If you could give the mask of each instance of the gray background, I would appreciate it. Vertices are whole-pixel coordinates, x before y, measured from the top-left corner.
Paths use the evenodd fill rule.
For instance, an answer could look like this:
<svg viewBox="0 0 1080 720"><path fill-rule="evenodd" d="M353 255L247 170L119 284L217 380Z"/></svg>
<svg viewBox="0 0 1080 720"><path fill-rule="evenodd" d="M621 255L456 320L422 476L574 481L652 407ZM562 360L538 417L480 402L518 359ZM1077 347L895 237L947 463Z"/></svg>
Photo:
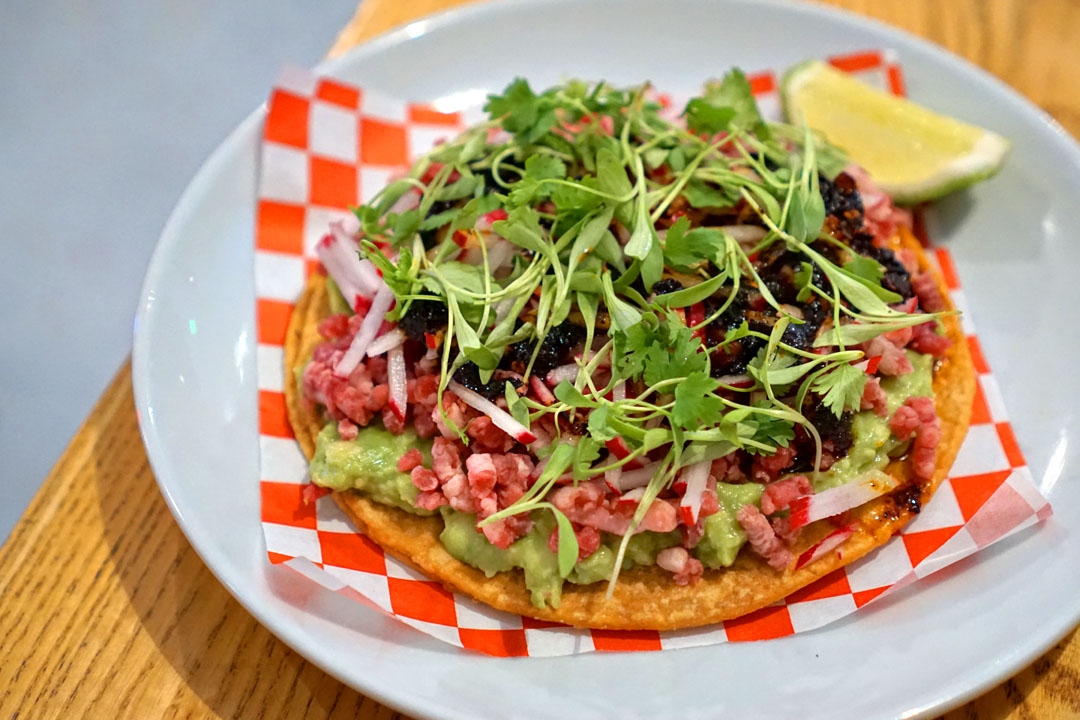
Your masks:
<svg viewBox="0 0 1080 720"><path fill-rule="evenodd" d="M105 386L131 349L131 322L143 273L167 215L197 168L234 125L263 101L283 64L313 65L321 58L356 7L356 0L275 0L253 4L232 0L174 2L17 0L0 9L0 323L0 388L0 537L3 541Z"/></svg>

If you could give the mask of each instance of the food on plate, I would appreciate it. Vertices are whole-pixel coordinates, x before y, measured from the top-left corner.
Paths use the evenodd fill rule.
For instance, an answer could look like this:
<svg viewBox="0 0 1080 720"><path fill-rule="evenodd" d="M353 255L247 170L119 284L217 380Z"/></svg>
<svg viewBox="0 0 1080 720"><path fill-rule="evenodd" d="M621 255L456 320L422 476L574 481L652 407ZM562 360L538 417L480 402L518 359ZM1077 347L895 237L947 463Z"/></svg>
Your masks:
<svg viewBox="0 0 1080 720"><path fill-rule="evenodd" d="M807 124L846 151L852 159L869 172L877 184L897 203L910 204L932 200L990 177L1004 164L1010 145L1006 139L992 132L931 111L908 100L875 88L821 61L813 60L793 66L781 80L781 97L788 119L797 124Z"/></svg>
<svg viewBox="0 0 1080 720"><path fill-rule="evenodd" d="M626 89L572 82L537 94L520 78L487 101L489 120L434 148L346 222L334 224L317 249L325 274L313 274L292 316L285 349L287 406L293 430L310 462L309 499L327 490L358 526L385 550L453 589L503 610L589 628L666 629L712 624L768 605L883 544L918 512L948 471L968 426L974 388L973 365L944 284L911 232L911 213L897 208L866 172L808 128L763 121L744 76L736 69L681 108L666 107L648 85Z"/></svg>

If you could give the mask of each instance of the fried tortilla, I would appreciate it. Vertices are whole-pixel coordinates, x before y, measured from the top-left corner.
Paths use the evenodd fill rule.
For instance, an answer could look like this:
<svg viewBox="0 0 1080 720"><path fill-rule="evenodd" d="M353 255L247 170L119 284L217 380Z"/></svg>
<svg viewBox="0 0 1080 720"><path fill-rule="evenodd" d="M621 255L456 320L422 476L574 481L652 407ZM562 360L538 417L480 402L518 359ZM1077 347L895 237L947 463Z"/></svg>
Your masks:
<svg viewBox="0 0 1080 720"><path fill-rule="evenodd" d="M948 316L941 322L953 345L934 367L933 387L943 435L936 452L936 469L931 481L920 486L908 484L909 471L906 456L892 462L886 471L902 481L897 490L849 512L858 529L834 551L796 570L778 571L744 548L730 568L707 570L697 583L682 586L673 582L671 573L656 566L638 567L621 573L612 598L606 600L607 582L588 585L564 584L559 608L533 606L520 569L489 576L451 556L438 539L444 525L440 516L421 517L368 499L355 492L333 493L335 501L363 532L390 554L455 591L507 612L586 628L667 630L701 626L736 618L771 604L883 545L917 513L945 478L968 429L975 389L974 365L957 316ZM331 312L324 277L314 273L293 312L285 344L286 400L290 423L308 460L314 455L316 437L325 423L316 408L304 407L294 377L320 341L317 324ZM908 248L916 253L921 270L932 270L943 297L948 298L946 285L912 234L902 229L893 239L893 249ZM836 528L826 519L805 527L792 551L796 557Z"/></svg>

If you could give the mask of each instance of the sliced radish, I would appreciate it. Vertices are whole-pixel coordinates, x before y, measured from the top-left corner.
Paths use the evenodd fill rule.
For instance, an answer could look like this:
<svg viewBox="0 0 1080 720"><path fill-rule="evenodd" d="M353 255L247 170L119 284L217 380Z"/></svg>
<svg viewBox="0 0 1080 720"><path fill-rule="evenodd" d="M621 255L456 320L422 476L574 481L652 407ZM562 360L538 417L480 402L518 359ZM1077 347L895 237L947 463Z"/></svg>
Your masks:
<svg viewBox="0 0 1080 720"><path fill-rule="evenodd" d="M616 458L620 460L624 459L633 452L621 436L606 441L605 446ZM638 458L634 458L627 463L625 467L628 471L642 467L642 463Z"/></svg>
<svg viewBox="0 0 1080 720"><path fill-rule="evenodd" d="M577 378L579 371L579 366L575 363L560 366L553 369L547 373L545 380L550 387L555 387L565 380L573 383Z"/></svg>
<svg viewBox="0 0 1080 720"><path fill-rule="evenodd" d="M330 250L338 255L355 270L359 293L368 297L373 296L381 283L381 279L372 263L366 259L361 260L358 254L355 239L352 234L348 233L341 221L330 222L330 229L337 243L332 245Z"/></svg>
<svg viewBox="0 0 1080 720"><path fill-rule="evenodd" d="M392 329L377 337L369 346L367 352L367 357L375 357L403 344L406 338L404 332L399 329Z"/></svg>
<svg viewBox="0 0 1080 720"><path fill-rule="evenodd" d="M553 404L556 400L555 396L540 377L533 374L530 378L530 386L537 398L537 400L547 406Z"/></svg>
<svg viewBox="0 0 1080 720"><path fill-rule="evenodd" d="M353 310L357 311L361 300L366 297L366 286L359 266L360 260L357 254L344 247L334 234L328 234L316 245L316 254L324 268L337 285L343 296Z"/></svg>
<svg viewBox="0 0 1080 720"><path fill-rule="evenodd" d="M455 381L451 381L448 386L464 403L489 417L494 424L519 442L526 444L536 441L537 437L527 428L512 417L509 413L475 392L463 386Z"/></svg>
<svg viewBox="0 0 1080 720"><path fill-rule="evenodd" d="M366 297L361 295L356 295L356 302L353 309L356 314L367 313L371 306L372 300L370 297Z"/></svg>
<svg viewBox="0 0 1080 720"><path fill-rule="evenodd" d="M389 404L395 415L401 420L405 419L407 404L407 382L403 346L399 343L388 349L387 354L387 368L389 388Z"/></svg>
<svg viewBox="0 0 1080 720"><path fill-rule="evenodd" d="M618 485L616 491L620 493L624 493L635 488L647 486L659 468L661 463L656 462L635 470L623 471L618 479Z"/></svg>
<svg viewBox="0 0 1080 720"><path fill-rule="evenodd" d="M360 221L356 215L351 212L340 220L341 225L344 231L350 236L356 236L360 231L362 227Z"/></svg>
<svg viewBox="0 0 1080 720"><path fill-rule="evenodd" d="M612 394L612 400L616 403L626 399L626 386L625 381L620 381L613 387Z"/></svg>
<svg viewBox="0 0 1080 720"><path fill-rule="evenodd" d="M645 492L645 487L638 487L630 490L620 496L616 502L617 505L635 505L639 504Z"/></svg>
<svg viewBox="0 0 1080 720"><path fill-rule="evenodd" d="M421 194L417 188L412 188L401 195L390 208L388 212L400 215L419 206L421 199Z"/></svg>
<svg viewBox="0 0 1080 720"><path fill-rule="evenodd" d="M622 472L622 468L614 468L605 472L604 479L605 483L609 489L617 495L621 495L620 483Z"/></svg>
<svg viewBox="0 0 1080 720"><path fill-rule="evenodd" d="M754 383L753 379L748 374L739 374L735 375L728 375L722 376L717 380L722 384L727 385L732 387L741 388L751 387Z"/></svg>
<svg viewBox="0 0 1080 720"><path fill-rule="evenodd" d="M691 465L682 471L682 477L686 483L686 489L680 504L680 510L683 522L688 526L696 525L701 507L703 494L707 483L711 466L711 461L704 461Z"/></svg>
<svg viewBox="0 0 1080 720"><path fill-rule="evenodd" d="M359 269L367 290L373 294L383 282L381 275L372 262L367 259L360 260Z"/></svg>
<svg viewBox="0 0 1080 720"><path fill-rule="evenodd" d="M596 351L590 350L587 352L578 352L573 355L575 363L579 361L583 364L588 364L596 355ZM596 366L598 368L611 368L611 353L605 353Z"/></svg>
<svg viewBox="0 0 1080 720"><path fill-rule="evenodd" d="M786 314L799 320L803 320L803 310L796 306L789 304L781 304L780 309Z"/></svg>
<svg viewBox="0 0 1080 720"><path fill-rule="evenodd" d="M394 301L395 297L389 287L384 284L376 294L368 311L347 351L334 368L335 375L342 377L348 377L364 357L370 345L374 339Z"/></svg>
<svg viewBox="0 0 1080 720"><path fill-rule="evenodd" d="M836 529L816 544L802 553L798 558L795 565L796 570L811 562L825 555L840 545L851 536L856 528L856 523L852 523L844 527Z"/></svg>
<svg viewBox="0 0 1080 720"><path fill-rule="evenodd" d="M728 225L717 228L726 232L740 244L746 244L757 243L765 237L768 231L764 227L753 225Z"/></svg>
<svg viewBox="0 0 1080 720"><path fill-rule="evenodd" d="M495 305L495 317L494 324L497 325L504 320L512 309L516 299L515 297L509 297L502 300Z"/></svg>
<svg viewBox="0 0 1080 720"><path fill-rule="evenodd" d="M502 208L498 208L481 216L475 224L475 229L482 231L487 231L491 230L493 223L501 220L505 220L509 217L506 210Z"/></svg>
<svg viewBox="0 0 1080 720"><path fill-rule="evenodd" d="M494 274L510 266L515 254L515 249L513 245L507 241L501 238L497 238L491 242L488 252L488 264L490 272Z"/></svg>
<svg viewBox="0 0 1080 720"><path fill-rule="evenodd" d="M909 314L914 313L918 305L918 297L912 297L902 303L897 304L893 306L897 311Z"/></svg>
<svg viewBox="0 0 1080 720"><path fill-rule="evenodd" d="M880 354L853 364L856 369L861 370L868 374L872 375L876 372L882 357Z"/></svg>
<svg viewBox="0 0 1080 720"><path fill-rule="evenodd" d="M815 521L834 516L863 504L894 489L900 483L897 479L879 470L872 470L856 481L818 493L795 499L790 506L790 526L793 531Z"/></svg>

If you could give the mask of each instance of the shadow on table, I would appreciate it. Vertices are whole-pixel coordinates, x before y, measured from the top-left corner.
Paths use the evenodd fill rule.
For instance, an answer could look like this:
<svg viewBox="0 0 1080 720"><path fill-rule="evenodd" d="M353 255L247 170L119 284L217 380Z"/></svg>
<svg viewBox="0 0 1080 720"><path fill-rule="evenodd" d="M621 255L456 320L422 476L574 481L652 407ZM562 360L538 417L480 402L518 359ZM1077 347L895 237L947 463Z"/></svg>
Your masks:
<svg viewBox="0 0 1080 720"><path fill-rule="evenodd" d="M198 701L184 699L185 689L180 689L172 704L193 705L199 701L217 716L225 718L255 718L281 716L312 718L341 717L389 720L403 717L343 685L295 653L255 620L214 577L190 545L168 511L144 455L137 471L124 477L103 472L94 473L104 536L109 548L112 569L142 624L137 633L147 634ZM120 452L142 452L133 411L129 428L114 428L109 443L101 443L102 470L109 455L115 455L117 438L128 438L140 447L121 447Z"/></svg>

